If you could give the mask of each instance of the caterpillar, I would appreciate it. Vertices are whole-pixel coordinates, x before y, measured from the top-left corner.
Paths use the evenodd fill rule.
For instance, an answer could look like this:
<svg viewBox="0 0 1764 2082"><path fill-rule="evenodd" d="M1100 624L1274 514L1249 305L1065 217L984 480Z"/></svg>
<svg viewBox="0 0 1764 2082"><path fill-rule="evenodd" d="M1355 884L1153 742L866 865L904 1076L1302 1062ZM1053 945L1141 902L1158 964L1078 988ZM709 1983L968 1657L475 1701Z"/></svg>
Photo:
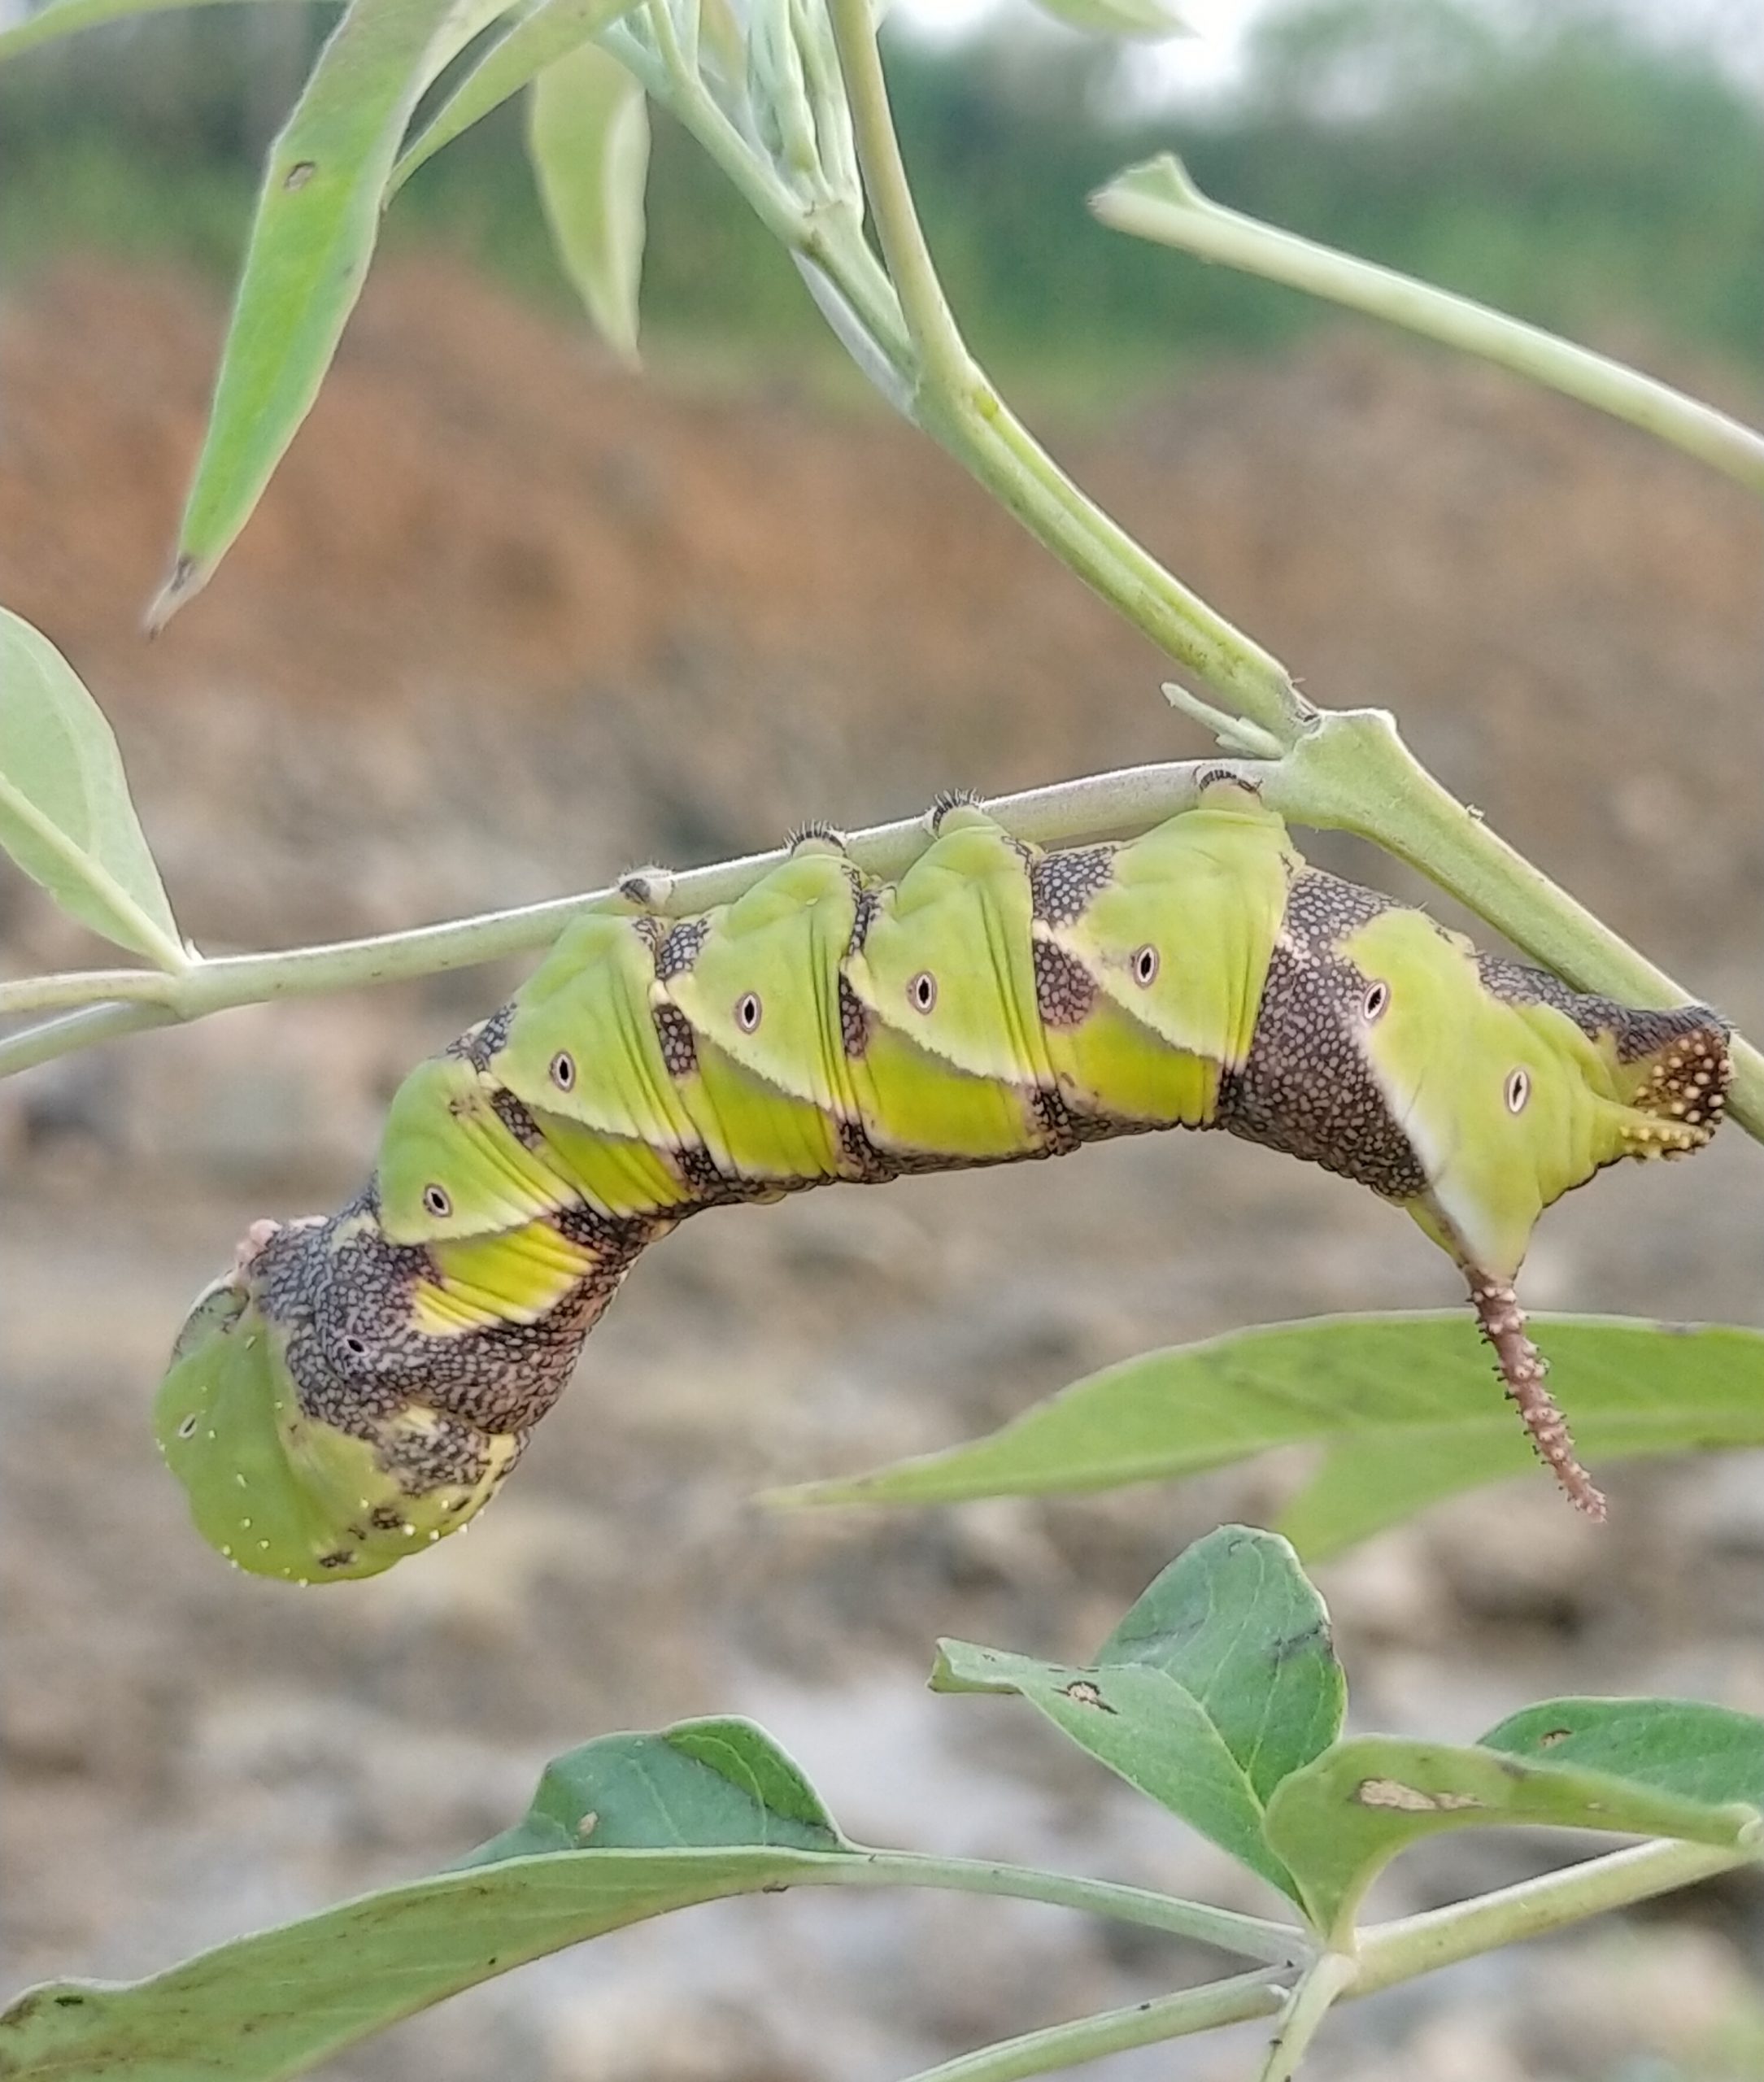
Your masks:
<svg viewBox="0 0 1764 2082"><path fill-rule="evenodd" d="M1702 1146L1722 1117L1729 1030L1706 1007L1637 1011L1476 947L1425 913L1306 864L1253 785L1223 769L1202 777L1196 804L1133 841L1043 851L1017 840L969 797L939 801L926 850L893 886L866 878L824 826L796 834L786 858L734 903L691 918L663 916L643 876L569 927L512 1000L409 1074L393 1099L372 1178L338 1214L255 1226L185 1322L155 1406L156 1435L203 1535L242 1569L306 1583L368 1576L468 1522L507 1476L638 1252L692 1213L843 1180L875 1184L914 1172L1060 1155L1112 1136L1175 1126L1222 1130L1327 1167L1404 1209L1463 1270L1482 1331L1540 1456L1583 1511L1603 1512L1548 1390L1514 1287L1535 1221L1548 1204L1618 1157L1675 1156Z"/></svg>

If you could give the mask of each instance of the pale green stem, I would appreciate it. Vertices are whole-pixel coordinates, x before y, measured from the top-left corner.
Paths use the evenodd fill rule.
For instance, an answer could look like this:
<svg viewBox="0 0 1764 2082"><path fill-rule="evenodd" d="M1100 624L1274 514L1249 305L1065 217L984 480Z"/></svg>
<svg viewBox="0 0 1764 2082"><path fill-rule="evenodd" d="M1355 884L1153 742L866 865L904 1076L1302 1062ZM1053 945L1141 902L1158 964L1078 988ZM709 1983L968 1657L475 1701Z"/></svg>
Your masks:
<svg viewBox="0 0 1764 2082"><path fill-rule="evenodd" d="M1582 1920L1693 1884L1756 1861L1757 1849L1731 1850L1678 1841L1654 1841L1583 1862L1452 1906L1370 1927L1361 1934L1357 1948L1360 1971L1352 1993L1361 1997L1500 1947L1549 1933Z"/></svg>
<svg viewBox="0 0 1764 2082"><path fill-rule="evenodd" d="M1357 309L1505 367L1667 441L1757 491L1764 491L1764 434L1653 378L1479 303L1268 225L1213 202L1198 189L1179 160L1167 155L1126 172L1091 199L1094 211L1108 225Z"/></svg>
<svg viewBox="0 0 1764 2082"><path fill-rule="evenodd" d="M1311 713L1283 665L1174 577L1071 481L1009 412L969 354L940 285L917 218L890 112L868 0L830 0L830 12L850 102L858 153L911 353L890 357L907 381L915 419L1043 543L1083 581L1216 693L1238 705L1282 745L1290 743ZM875 329L873 261L856 225L825 224L813 256Z"/></svg>
<svg viewBox="0 0 1764 2082"><path fill-rule="evenodd" d="M1391 717L1381 711L1322 712L1291 751L1276 762L1232 760L1233 769L1257 779L1268 804L1300 825L1353 830L1413 865L1570 984L1647 1007L1684 1004L1692 995L1628 945L1450 796L1404 746ZM392 934L289 951L199 960L176 977L138 969L88 972L0 983L0 1017L79 1006L98 1008L0 1039L0 1077L130 1031L257 1002L408 979L547 947L573 918L616 897L616 889L603 890ZM1126 769L1000 798L987 806L1019 838L1049 846L1133 836L1194 804L1197 775L1222 764L1216 759ZM664 909L686 915L732 900L788 856L778 850L653 879L651 892ZM922 817L853 834L847 843L858 865L879 877L897 878L928 843ZM1736 1036L1730 1116L1749 1133L1764 1141L1764 1056Z"/></svg>
<svg viewBox="0 0 1764 2082"><path fill-rule="evenodd" d="M1357 1957L1332 1949L1318 1956L1294 1987L1284 2009L1257 2082L1292 2082L1304 2054L1333 2004L1352 1988L1361 1971Z"/></svg>
<svg viewBox="0 0 1764 2082"><path fill-rule="evenodd" d="M1139 1925L1210 1945L1279 1970L1304 1965L1313 1955L1314 1942L1300 1928L1132 1887L1012 1865L900 1851L865 1850L852 1859L831 1860L808 1869L803 1879L791 1884L869 1886L902 1885L1034 1901Z"/></svg>
<svg viewBox="0 0 1764 2082"><path fill-rule="evenodd" d="M961 394L978 374L943 292L917 217L894 127L869 0L825 0L852 112L858 155L881 246L919 363L921 379L952 395Z"/></svg>
<svg viewBox="0 0 1764 2082"><path fill-rule="evenodd" d="M97 971L0 982L0 1017L77 1006L98 1008L0 1039L0 1076L140 1027L193 1018L250 1004L382 983L449 971L548 947L573 919L616 899L616 888L607 889L385 935L281 952L212 958L195 962L175 978L140 969ZM1196 776L1221 764L1217 760L1147 765L1053 785L998 799L989 806L1009 830L1030 843L1054 844L1132 836L1195 803ZM778 850L651 879L651 893L664 909L686 915L731 901L789 855ZM891 879L904 870L930 842L926 821L919 816L852 834L847 842L852 858L865 871ZM1241 771L1264 777L1269 769L1235 761Z"/></svg>
<svg viewBox="0 0 1764 2082"><path fill-rule="evenodd" d="M1070 2067L1138 2047L1192 2035L1271 2014L1280 2007L1283 1993L1264 1970L1032 2032L978 2049L914 2075L907 2082L1009 2082Z"/></svg>

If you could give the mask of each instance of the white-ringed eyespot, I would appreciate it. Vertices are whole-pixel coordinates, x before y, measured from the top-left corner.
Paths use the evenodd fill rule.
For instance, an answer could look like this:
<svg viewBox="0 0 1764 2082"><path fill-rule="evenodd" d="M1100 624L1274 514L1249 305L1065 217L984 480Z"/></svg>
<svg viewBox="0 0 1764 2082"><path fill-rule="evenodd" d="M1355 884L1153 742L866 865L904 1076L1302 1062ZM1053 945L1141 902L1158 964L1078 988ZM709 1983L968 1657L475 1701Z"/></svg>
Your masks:
<svg viewBox="0 0 1764 2082"><path fill-rule="evenodd" d="M937 1001L937 981L930 971L923 971L916 975L908 985L908 1002L921 1013L929 1013Z"/></svg>
<svg viewBox="0 0 1764 2082"><path fill-rule="evenodd" d="M1514 1116L1523 1111L1531 1094L1531 1079L1528 1073L1524 1068L1515 1068L1509 1074L1505 1082L1504 1094L1507 1110Z"/></svg>
<svg viewBox="0 0 1764 2082"><path fill-rule="evenodd" d="M734 1015L737 1025L743 1033L751 1034L756 1031L760 1024L762 1012L761 1000L756 993L750 991L743 995L737 1001L734 1009Z"/></svg>
<svg viewBox="0 0 1764 2082"><path fill-rule="evenodd" d="M1361 1006L1362 1017L1369 1024L1376 1022L1387 1008L1391 995L1388 983L1381 980L1371 984L1364 993Z"/></svg>
<svg viewBox="0 0 1764 2082"><path fill-rule="evenodd" d="M1142 988L1149 987L1158 973L1160 959L1157 948L1148 943L1139 948L1131 959L1131 972L1135 980Z"/></svg>
<svg viewBox="0 0 1764 2082"><path fill-rule="evenodd" d="M451 1196L441 1184L432 1183L424 1187L421 1196L422 1204L427 1213L438 1219L444 1219L452 1213L453 1209Z"/></svg>

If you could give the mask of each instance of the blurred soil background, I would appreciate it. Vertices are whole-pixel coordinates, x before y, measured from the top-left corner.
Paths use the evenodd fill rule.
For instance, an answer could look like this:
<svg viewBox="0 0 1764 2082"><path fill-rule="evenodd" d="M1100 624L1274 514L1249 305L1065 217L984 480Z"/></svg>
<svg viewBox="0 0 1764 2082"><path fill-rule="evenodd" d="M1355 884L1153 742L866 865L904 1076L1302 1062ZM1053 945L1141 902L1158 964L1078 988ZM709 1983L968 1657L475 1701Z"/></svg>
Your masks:
<svg viewBox="0 0 1764 2082"><path fill-rule="evenodd" d="M1176 1549L1224 1516L1271 1514L1294 1465L1083 1502L778 1519L750 1505L756 1489L966 1437L1113 1358L1258 1320L1456 1300L1453 1277L1402 1217L1322 1174L1213 1137L1138 1141L1049 1166L846 1192L690 1226L637 1271L515 1484L471 1535L380 1580L307 1598L229 1574L191 1533L147 1431L147 1401L182 1309L250 1217L335 1204L370 1164L381 1109L404 1068L505 995L519 969L241 1013L53 1064L1 1090L1 1914L8 1989L56 1972L135 1975L227 1936L442 1863L512 1818L547 1758L595 1733L719 1710L753 1713L795 1753L858 1838L1074 1866L1268 1910L1257 1886L1001 1701L932 1701L921 1684L939 1633L1080 1657ZM372 283L322 402L212 589L150 648L139 639L199 433L225 304L197 230L229 252L277 97L219 15L81 70L68 55L6 88L0 375L0 596L62 645L111 716L182 922L210 952L385 930L770 843L791 822L908 814L952 783L993 791L1205 747L1157 698L1161 663L927 446L841 383L732 229L724 315L695 309L682 159L661 155L651 375L614 369L483 212L448 245L445 197L479 194L464 154ZM1066 45L1026 65L999 46L955 63L906 54L907 123L957 280L1079 480L1330 703L1389 705L1430 765L1596 909L1740 1020L1763 1024L1760 516L1737 488L1564 400L1141 249L1094 243L1075 198L1147 142ZM1741 410L1756 409L1757 254L1734 171L1757 159L1757 100L1705 56L1570 31L1422 54L1398 21L1483 14L1330 6L1288 21L1233 115L1163 120L1218 193L1575 328ZM523 1970L332 2065L351 2082L879 2082L993 2035L1156 1993L1204 1963L1164 1940L962 1898L819 1896L702 1909ZM1527 1698L1577 1691L1683 1692L1764 1713L1764 1459L1609 1469L1614 1523L1589 1530L1537 1479L1461 1501L1323 1569L1361 1724L1468 1739ZM1342 2014L1314 2065L1326 2082L1726 2082L1764 2073L1764 1887L1747 1879L1468 1967ZM1695 1165L1609 1174L1551 1216L1527 1270L1533 1305L1761 1322L1757 1152L1731 1133ZM1413 1857L1383 1889L1392 1913L1535 1871L1557 1845L1479 1832ZM0 880L0 934L12 973L105 958L14 876ZM1257 2032L1124 2058L1108 2074L1226 2082L1252 2067ZM1008 173L965 233L960 150ZM474 146L482 196L515 192L496 137ZM1413 891L1391 864L1322 841L1319 857ZM1069 212L1056 263L1034 241L1051 208Z"/></svg>

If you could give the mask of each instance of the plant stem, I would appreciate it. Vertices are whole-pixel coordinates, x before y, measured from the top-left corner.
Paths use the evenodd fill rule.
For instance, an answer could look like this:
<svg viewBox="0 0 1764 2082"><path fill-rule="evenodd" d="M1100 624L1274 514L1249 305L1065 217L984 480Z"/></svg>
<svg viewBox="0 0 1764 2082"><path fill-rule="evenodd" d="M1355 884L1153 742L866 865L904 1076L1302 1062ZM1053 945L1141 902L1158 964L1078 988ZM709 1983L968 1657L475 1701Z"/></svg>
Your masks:
<svg viewBox="0 0 1764 2082"><path fill-rule="evenodd" d="M1368 1994L1496 1948L1546 1934L1592 1916L1639 1902L1753 1862L1757 1849L1731 1850L1678 1841L1653 1841L1560 1869L1470 1901L1372 1927L1361 1933L1358 1946L1360 1971L1352 1994Z"/></svg>
<svg viewBox="0 0 1764 2082"><path fill-rule="evenodd" d="M1360 1973L1359 1962L1355 1955L1331 1949L1318 1955L1291 1990L1257 2082L1292 2082L1304 2054L1335 2001L1352 1988Z"/></svg>
<svg viewBox="0 0 1764 2082"><path fill-rule="evenodd" d="M879 237L895 278L883 275L851 212L780 207L782 185L695 81L674 81L623 36L616 47L649 88L703 143L783 242L821 269L845 297L899 381L914 418L1070 570L1205 685L1287 745L1311 714L1282 664L1178 581L1070 481L1008 410L969 355L940 287L917 218L893 127L867 0L831 0L831 17Z"/></svg>
<svg viewBox="0 0 1764 2082"><path fill-rule="evenodd" d="M0 982L0 1017L77 1005L96 1008L0 1039L0 1075L144 1026L189 1019L247 1004L387 982L456 969L547 947L574 917L617 899L616 888L605 889L398 933L276 952L213 958L195 962L176 977L144 969L101 970ZM1153 764L1050 786L995 799L989 807L1016 835L1034 843L1056 843L1131 836L1194 804L1196 777L1218 760ZM732 900L789 856L776 850L658 878L657 898L664 909L690 913ZM847 842L853 860L868 873L897 877L930 842L925 818L898 820L852 834ZM1269 769L1236 761L1241 771L1261 775Z"/></svg>
<svg viewBox="0 0 1764 2082"><path fill-rule="evenodd" d="M1128 170L1092 198L1094 212L1108 225L1358 310L1491 360L1670 442L1757 492L1764 492L1764 434L1657 381L1473 300L1272 227L1213 201L1199 189L1178 159L1166 155Z"/></svg>
<svg viewBox="0 0 1764 2082"><path fill-rule="evenodd" d="M1313 1956L1313 1940L1297 1927L1136 1888L1007 1864L902 1851L865 1850L852 1860L832 1861L812 1869L804 1884L908 1886L1035 1901L1135 1924L1209 1945L1278 1970L1303 1965Z"/></svg>
<svg viewBox="0 0 1764 2082"><path fill-rule="evenodd" d="M1188 2036L1270 2014L1281 2007L1283 1994L1265 1969L1000 2041L920 2072L908 2082L1011 2082L1100 2058L1120 2051Z"/></svg>
<svg viewBox="0 0 1764 2082"><path fill-rule="evenodd" d="M943 294L918 220L890 109L869 0L826 0L851 111L859 159L882 248L919 364L922 380L952 395L965 392L977 372Z"/></svg>
<svg viewBox="0 0 1764 2082"><path fill-rule="evenodd" d="M1266 802L1300 825L1352 830L1408 861L1571 984L1643 1006L1684 1004L1691 996L1456 801L1406 749L1387 713L1351 710L1316 715L1295 747L1277 761L1231 760L1232 768L1258 780ZM124 1034L254 1003L408 979L547 947L573 919L617 897L610 888L394 934L283 952L200 960L175 977L141 969L85 972L0 982L0 1017L83 1006L87 1009L0 1039L0 1077ZM1197 776L1222 764L1217 759L1123 769L996 799L987 806L1016 836L1051 845L1131 837L1194 804ZM731 901L788 856L781 849L660 878L654 894L662 909L684 915ZM929 842L924 818L897 821L852 834L847 843L856 865L876 876L897 878ZM1757 1139L1764 1140L1764 1055L1736 1036L1729 1117Z"/></svg>

